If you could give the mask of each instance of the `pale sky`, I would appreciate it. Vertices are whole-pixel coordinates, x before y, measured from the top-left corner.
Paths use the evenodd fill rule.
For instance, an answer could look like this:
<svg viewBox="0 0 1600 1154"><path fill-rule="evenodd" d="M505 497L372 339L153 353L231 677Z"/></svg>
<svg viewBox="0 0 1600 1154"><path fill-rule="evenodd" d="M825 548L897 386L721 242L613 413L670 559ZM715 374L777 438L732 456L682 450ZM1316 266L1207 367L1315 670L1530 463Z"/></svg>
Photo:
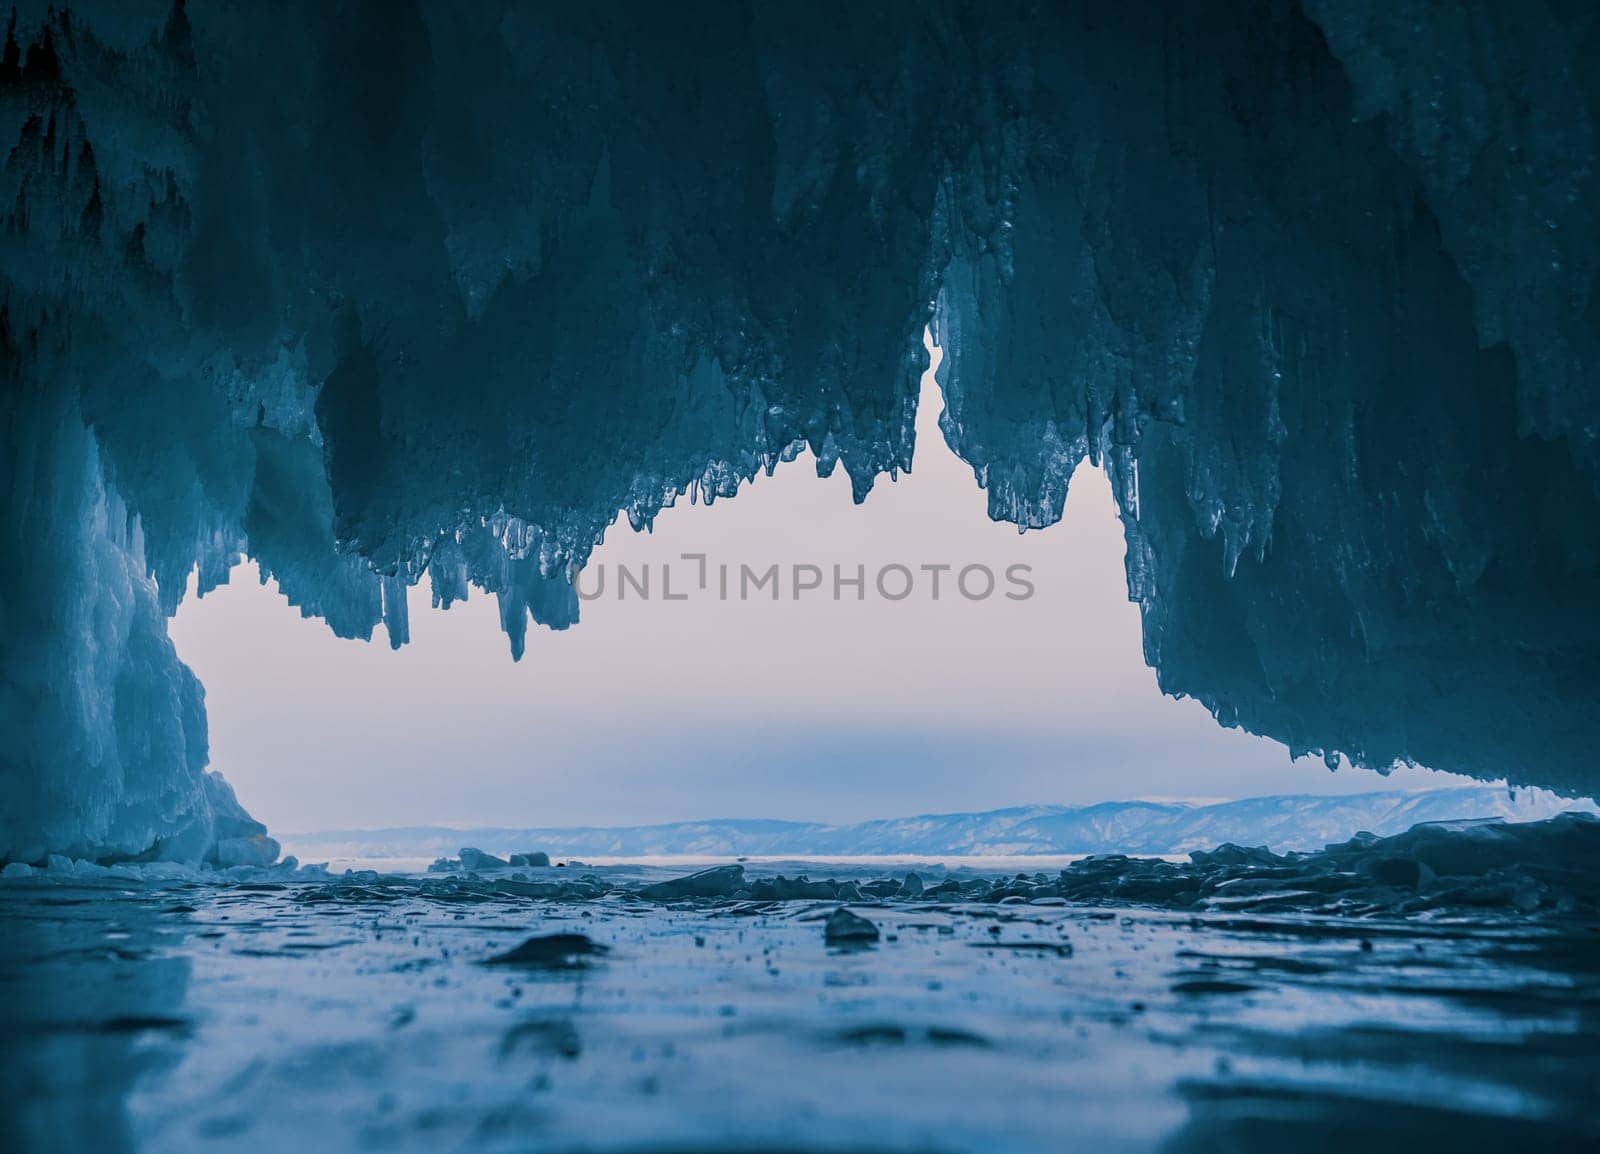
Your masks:
<svg viewBox="0 0 1600 1154"><path fill-rule="evenodd" d="M524 660L512 663L493 596L479 593L445 613L432 610L426 581L410 592L411 644L392 652L380 627L373 643L337 640L320 621L302 619L247 562L224 589L184 603L171 628L179 652L206 685L213 760L250 810L278 831L418 825L630 824L716 817L770 817L837 822L1035 803L1079 803L1145 797L1239 797L1270 793L1341 793L1462 783L1463 779L1422 770L1330 773L1317 758L1291 762L1283 746L1217 725L1200 704L1163 697L1142 658L1138 608L1126 599L1121 532L1106 477L1085 465L1075 474L1063 523L1028 535L989 520L970 469L950 452L936 426L942 402L930 375L924 378L913 471L854 507L843 471L819 481L809 454L713 506L682 504L661 514L652 535L614 524L590 566L606 566L606 597L583 604L581 623L562 634L531 625ZM857 567L987 564L1003 581L994 597L971 602L945 589L935 602L922 586L904 601L831 599L831 569ZM660 567L671 562L674 592L691 587L695 567L681 553L707 553L711 565L817 564L829 577L820 592L722 603L709 593L670 603L659 599ZM616 600L616 565L653 568L655 598ZM1005 601L1003 573L1010 564L1032 565L1033 598Z"/></svg>

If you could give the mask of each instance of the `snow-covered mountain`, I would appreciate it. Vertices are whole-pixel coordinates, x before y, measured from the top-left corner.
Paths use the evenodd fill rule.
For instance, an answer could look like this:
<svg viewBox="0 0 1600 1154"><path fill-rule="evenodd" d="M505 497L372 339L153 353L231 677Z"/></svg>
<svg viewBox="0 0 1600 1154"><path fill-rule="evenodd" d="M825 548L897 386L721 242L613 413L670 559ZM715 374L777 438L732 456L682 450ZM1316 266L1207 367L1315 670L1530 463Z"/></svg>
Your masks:
<svg viewBox="0 0 1600 1154"><path fill-rule="evenodd" d="M1574 801L1540 790L1474 787L1414 792L1379 792L1340 797L1280 795L1213 803L1131 801L1079 806L1027 806L976 813L936 814L836 825L753 819L729 819L630 827L488 828L413 827L365 831L346 830L282 835L287 849L305 859L441 856L467 844L500 854L538 850L561 856L619 857L673 855L739 856L1008 855L1123 852L1138 854L1182 853L1227 842L1267 846L1277 851L1318 849L1364 830L1387 837L1422 822L1469 818L1542 819L1568 809L1598 812L1593 801Z"/></svg>

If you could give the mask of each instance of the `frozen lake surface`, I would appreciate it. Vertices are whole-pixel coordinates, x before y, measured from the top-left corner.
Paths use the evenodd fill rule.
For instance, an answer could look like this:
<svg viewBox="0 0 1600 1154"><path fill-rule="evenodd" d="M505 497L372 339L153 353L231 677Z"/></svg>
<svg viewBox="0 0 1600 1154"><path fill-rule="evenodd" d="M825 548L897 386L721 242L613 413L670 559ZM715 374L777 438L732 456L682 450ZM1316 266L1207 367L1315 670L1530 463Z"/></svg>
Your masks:
<svg viewBox="0 0 1600 1154"><path fill-rule="evenodd" d="M0 1056L8 1083L0 1140L9 1151L570 1151L929 1152L1596 1149L1600 1133L1600 932L1587 908L1444 910L1391 916L1217 908L1159 909L1027 894L1052 889L969 868L954 875L967 891L847 902L879 928L878 940L828 943L824 927L839 900L713 898L652 902L628 891L682 871L607 866L483 876L257 874L254 881L39 872L0 881ZM902 877L865 864L812 865L811 879ZM485 964L533 937L551 936L515 962ZM556 876L569 896L541 895Z"/></svg>

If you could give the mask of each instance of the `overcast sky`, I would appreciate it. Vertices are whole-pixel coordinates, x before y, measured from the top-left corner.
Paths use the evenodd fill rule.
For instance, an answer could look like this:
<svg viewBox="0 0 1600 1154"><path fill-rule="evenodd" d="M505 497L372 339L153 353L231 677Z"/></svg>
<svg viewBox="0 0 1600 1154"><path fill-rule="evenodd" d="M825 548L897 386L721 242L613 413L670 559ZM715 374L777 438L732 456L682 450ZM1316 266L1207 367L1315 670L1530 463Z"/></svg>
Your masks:
<svg viewBox="0 0 1600 1154"><path fill-rule="evenodd" d="M1033 803L1074 803L1138 797L1236 797L1278 792L1347 792L1456 783L1462 779L1415 769L1384 778L1348 767L1333 775L1316 758L1291 762L1281 745L1219 727L1198 703L1163 698L1142 659L1138 608L1126 600L1122 536L1105 476L1084 466L1075 476L1063 524L1028 535L986 519L984 495L937 431L938 389L925 377L913 474L879 484L863 507L853 506L844 473L819 481L808 455L747 487L735 500L665 510L651 535L613 525L582 584L591 591L603 562L607 595L583 605L583 621L564 634L531 627L523 661L512 663L493 597L480 594L444 613L431 610L426 582L411 591L411 644L393 653L380 630L374 643L337 640L321 622L304 620L247 564L217 593L186 601L171 629L179 651L206 684L213 768L223 771L255 814L281 831L422 824L625 824L713 817L773 817L830 822ZM715 598L717 564L817 564L825 586L794 601L788 568L781 601ZM907 565L920 583L906 599L832 600L832 565L873 574L892 562ZM995 594L975 602L953 591L948 573L934 601L922 564L987 565L999 579ZM617 565L652 569L654 598L616 600ZM1031 565L1032 598L1007 600L1006 568ZM708 555L712 591L699 594L685 552ZM687 601L660 600L661 571L668 565Z"/></svg>

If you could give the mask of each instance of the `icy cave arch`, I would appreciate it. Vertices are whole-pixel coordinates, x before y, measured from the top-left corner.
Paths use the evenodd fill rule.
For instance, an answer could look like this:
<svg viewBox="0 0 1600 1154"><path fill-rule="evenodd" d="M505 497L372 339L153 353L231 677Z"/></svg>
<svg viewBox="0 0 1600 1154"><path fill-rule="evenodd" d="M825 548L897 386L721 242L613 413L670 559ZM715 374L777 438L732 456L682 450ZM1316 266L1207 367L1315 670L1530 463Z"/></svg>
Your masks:
<svg viewBox="0 0 1600 1154"><path fill-rule="evenodd" d="M1163 689L1205 701L1221 721L1376 768L1400 761L1591 792L1600 719L1600 264L1595 132L1600 104L1600 17L1588 5L1257 0L1161 5L959 3L444 4L423 0L142 6L111 1L17 12L0 63L0 374L0 729L0 860L152 855L247 860L261 836L207 764L203 694L166 639L165 621L197 565L203 591L248 552L298 606L344 636L406 638L404 587L426 577L444 607L476 585L496 593L515 653L531 619L559 629L578 615L568 576L619 508L640 524L687 491L714 499L806 445L861 493L908 464L924 326L944 345L945 435L987 489L992 516L1039 528L1058 518L1072 471L1086 459L1112 472L1129 543L1129 585Z"/></svg>

